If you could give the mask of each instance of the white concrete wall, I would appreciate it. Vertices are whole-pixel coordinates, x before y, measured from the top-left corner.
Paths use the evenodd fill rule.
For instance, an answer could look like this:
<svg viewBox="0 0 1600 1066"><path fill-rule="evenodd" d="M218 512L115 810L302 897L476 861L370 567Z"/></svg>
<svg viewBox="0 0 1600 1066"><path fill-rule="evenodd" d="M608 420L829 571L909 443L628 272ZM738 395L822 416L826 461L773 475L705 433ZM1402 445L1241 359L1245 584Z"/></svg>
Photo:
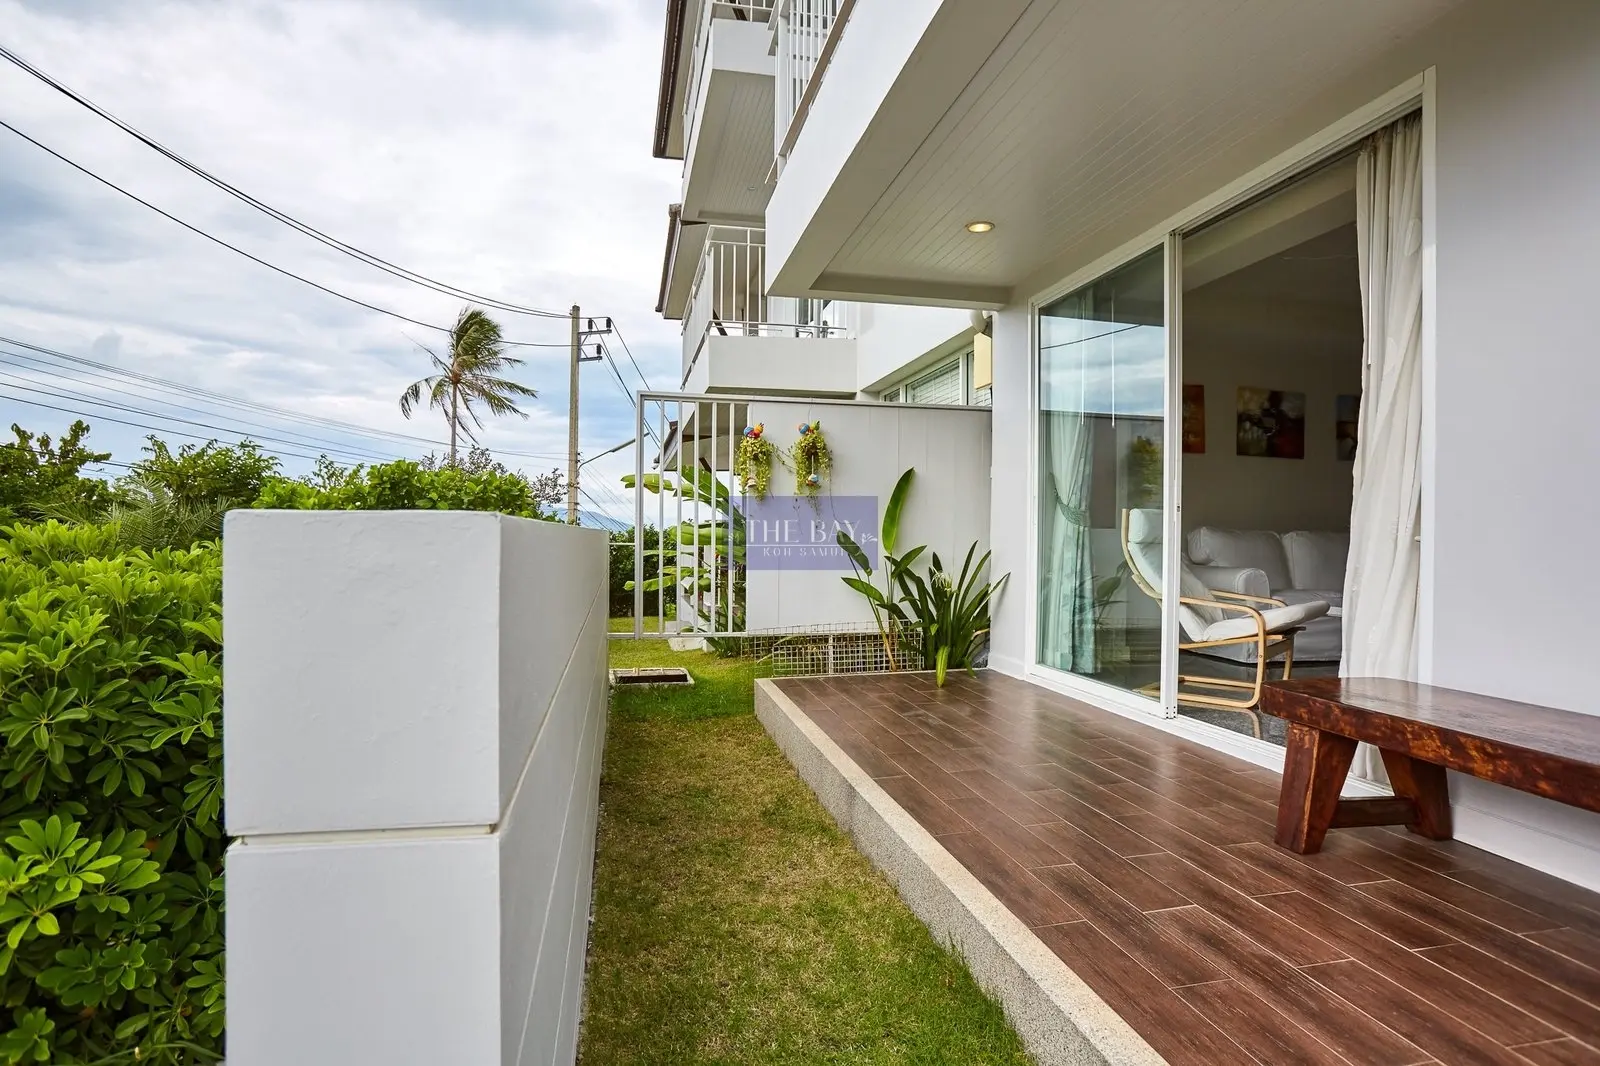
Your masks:
<svg viewBox="0 0 1600 1066"><path fill-rule="evenodd" d="M1594 554L1600 517L1595 471L1600 456L1600 423L1593 415L1600 382L1596 351L1594 244L1600 225L1600 4L1567 0L1535 6L1481 4L1441 29L1438 64L1438 356L1435 401L1432 634L1432 680L1440 684L1597 714L1592 673L1594 606L1600 599L1600 563ZM1600 889L1600 817L1458 776L1453 782L1459 835Z"/></svg>
<svg viewBox="0 0 1600 1066"><path fill-rule="evenodd" d="M603 533L479 512L231 512L224 538L227 829L237 839L228 852L229 1062L237 1066L303 1066L572 1063L575 1057L606 703L607 542Z"/></svg>
<svg viewBox="0 0 1600 1066"><path fill-rule="evenodd" d="M1600 456L1600 423L1591 414L1600 386L1592 305L1594 245L1600 222L1600 6L1586 0L1549 0L1532 7L1476 0L1434 26L1413 48L1378 57L1278 132L1276 141L1196 167L1188 187L1165 190L1172 201L1148 205L1085 249L1078 270L1158 224L1182 204L1199 200L1430 66L1437 77L1437 362L1432 402L1433 444L1430 601L1425 604L1431 682L1598 715L1591 673L1594 604L1600 601L1600 566L1591 553L1600 516L1593 469ZM1453 775L1459 838L1600 889L1600 816ZM1027 304L1032 286L995 318L993 529L997 568L1032 576L1025 529L1031 411L1024 382L1031 362ZM994 663L1011 673L1023 669L1028 620L1017 595L999 608Z"/></svg>
<svg viewBox="0 0 1600 1066"><path fill-rule="evenodd" d="M857 304L855 310L857 357L855 389L875 400L879 392L907 375L912 368L936 363L969 344L974 331L970 310L887 304Z"/></svg>
<svg viewBox="0 0 1600 1066"><path fill-rule="evenodd" d="M900 547L927 544L950 567L959 568L968 547L976 541L979 557L989 546L990 413L986 408L931 408L892 404L757 401L750 404L750 420L764 423L767 435L784 455L798 435L797 425L820 420L833 458L832 475L825 489L835 495L877 496L880 520L893 488L906 468L916 468L917 474L901 518ZM841 578L852 571L755 571L747 572L747 623L750 630L853 622L870 625L871 615L862 596L844 585ZM773 491L781 495L793 493L792 473L774 466Z"/></svg>
<svg viewBox="0 0 1600 1066"><path fill-rule="evenodd" d="M854 393L858 342L845 337L721 336L712 332L690 372L684 391L741 394L785 393L789 394L850 396Z"/></svg>

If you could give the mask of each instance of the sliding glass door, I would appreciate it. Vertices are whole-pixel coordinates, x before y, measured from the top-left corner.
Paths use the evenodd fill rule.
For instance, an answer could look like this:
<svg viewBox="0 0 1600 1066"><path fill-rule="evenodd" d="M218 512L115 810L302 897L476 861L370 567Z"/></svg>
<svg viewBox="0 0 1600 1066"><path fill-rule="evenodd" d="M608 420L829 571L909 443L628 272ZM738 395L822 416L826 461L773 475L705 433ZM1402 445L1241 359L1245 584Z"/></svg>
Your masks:
<svg viewBox="0 0 1600 1066"><path fill-rule="evenodd" d="M1162 572L1167 341L1164 252L1160 247L1041 308L1039 323L1038 455L1039 459L1037 661L1042 665L1157 698L1161 686L1162 614L1158 598Z"/></svg>

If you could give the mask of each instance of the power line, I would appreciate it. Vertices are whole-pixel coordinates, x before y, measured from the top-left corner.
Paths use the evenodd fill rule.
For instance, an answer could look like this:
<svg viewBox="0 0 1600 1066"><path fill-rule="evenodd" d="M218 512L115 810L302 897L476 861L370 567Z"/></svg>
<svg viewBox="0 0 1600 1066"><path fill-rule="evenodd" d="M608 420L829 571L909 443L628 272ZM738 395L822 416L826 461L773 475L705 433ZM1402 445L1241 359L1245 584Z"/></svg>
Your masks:
<svg viewBox="0 0 1600 1066"><path fill-rule="evenodd" d="M386 461L395 457L390 454L377 452L343 442L244 419L218 412L175 402L162 396L146 394L137 398L189 413L209 415L226 419L249 429L283 432L301 439L295 443L313 447L321 447L328 451L364 461L376 459ZM0 349L0 365L15 367L28 373L44 376L109 392L113 387L88 378L81 378L6 358L10 354ZM134 388L149 388L136 382L124 383ZM38 378L26 377L21 380L37 382ZM0 377L13 377L0 373ZM147 412L154 415L159 412Z"/></svg>
<svg viewBox="0 0 1600 1066"><path fill-rule="evenodd" d="M162 426L125 420L106 415L53 405L16 396L0 393L0 397L15 402L56 411L80 417L88 416L103 422L109 422L137 428L153 430L167 434L197 440L214 440L214 438L172 429ZM319 456L281 449L260 448L265 453L283 458L315 459ZM234 433L230 435L246 440L254 439L246 435Z"/></svg>
<svg viewBox="0 0 1600 1066"><path fill-rule="evenodd" d="M619 327L613 322L612 327L629 360L638 375L641 382L645 387L645 391L654 391L651 387L641 368L635 359Z"/></svg>
<svg viewBox="0 0 1600 1066"><path fill-rule="evenodd" d="M471 292L397 265L333 237L261 201L164 146L0 45L0 57L117 127L158 153L231 196L333 249L401 279L457 298L470 300L499 310L532 316L565 319L567 313L518 305Z"/></svg>
<svg viewBox="0 0 1600 1066"><path fill-rule="evenodd" d="M447 334L453 332L450 328L422 321L370 303L328 287L270 262L220 238L170 213L43 144L4 120L0 120L1 126L53 157L94 180L190 231L259 265L339 299L363 308L413 325ZM509 346L530 347L567 347L555 342L503 342Z"/></svg>
<svg viewBox="0 0 1600 1066"><path fill-rule="evenodd" d="M1 386L60 399L71 400L95 406L158 419L162 421L194 426L218 432L290 447L313 448L317 445L282 438L243 432L236 429L118 403L71 391L59 391L20 384L13 375L0 374L0 379L12 379L0 381ZM350 457L364 460L374 458L391 461L402 457L391 454L366 453L366 455L340 448L322 450L323 455L329 451L342 452ZM10 399L23 400L12 395ZM312 455L304 457L317 458Z"/></svg>
<svg viewBox="0 0 1600 1066"><path fill-rule="evenodd" d="M632 408L637 412L639 408L636 394L629 390L621 374L607 345L602 340L601 347L601 352L607 364L611 369L614 379ZM648 420L643 420L646 433L656 441L657 446L661 447L661 440L655 428L649 424Z"/></svg>
<svg viewBox="0 0 1600 1066"><path fill-rule="evenodd" d="M265 414L272 417L382 441L423 444L441 447L448 445L446 441L360 425L320 416L314 416L161 378L7 337L0 335L0 342L76 365L93 368L106 374L141 382L217 404ZM536 459L560 459L560 454L521 451L510 449L487 449L499 455ZM0 349L3 353L47 365L52 365L25 355Z"/></svg>
<svg viewBox="0 0 1600 1066"><path fill-rule="evenodd" d="M225 406L264 413L284 420L322 427L376 439L391 438L396 441L443 446L446 442L309 415L168 380L0 336L0 343L49 356L73 366L92 368L86 372L110 378L126 378L132 384L148 382L155 387ZM48 367L57 366L54 362L0 348L0 353Z"/></svg>

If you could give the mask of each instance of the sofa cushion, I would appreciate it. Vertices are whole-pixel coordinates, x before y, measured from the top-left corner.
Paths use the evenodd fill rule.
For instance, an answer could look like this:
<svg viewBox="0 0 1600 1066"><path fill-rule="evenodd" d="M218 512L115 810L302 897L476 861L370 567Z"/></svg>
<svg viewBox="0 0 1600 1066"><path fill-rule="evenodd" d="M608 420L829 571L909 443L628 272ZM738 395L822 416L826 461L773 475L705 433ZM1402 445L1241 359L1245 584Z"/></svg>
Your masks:
<svg viewBox="0 0 1600 1066"><path fill-rule="evenodd" d="M1270 531L1225 529L1211 526L1200 526L1190 531L1187 538L1188 556L1192 562L1204 565L1230 567L1255 567L1265 572L1272 590L1293 587L1289 565L1279 535Z"/></svg>
<svg viewBox="0 0 1600 1066"><path fill-rule="evenodd" d="M1349 545L1349 534L1337 532L1295 531L1282 535L1282 545L1287 558L1290 579L1289 586L1298 589L1343 589Z"/></svg>

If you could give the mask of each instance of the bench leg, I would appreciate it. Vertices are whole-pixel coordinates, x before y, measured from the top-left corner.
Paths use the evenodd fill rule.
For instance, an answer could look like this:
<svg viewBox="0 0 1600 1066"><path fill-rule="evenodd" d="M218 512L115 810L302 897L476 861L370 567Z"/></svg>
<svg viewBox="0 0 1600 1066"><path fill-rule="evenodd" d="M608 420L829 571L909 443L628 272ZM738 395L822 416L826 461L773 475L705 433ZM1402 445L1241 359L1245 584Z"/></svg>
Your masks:
<svg viewBox="0 0 1600 1066"><path fill-rule="evenodd" d="M1350 738L1322 731L1297 723L1290 723L1287 732L1287 750L1279 806L1275 840L1281 846L1300 855L1318 852L1339 807L1340 794L1358 743Z"/></svg>
<svg viewBox="0 0 1600 1066"><path fill-rule="evenodd" d="M1410 799L1415 805L1415 820L1407 823L1410 830L1424 837L1437 840L1452 839L1453 827L1446 772L1443 767L1415 759L1405 754L1385 750L1381 753L1395 796Z"/></svg>

